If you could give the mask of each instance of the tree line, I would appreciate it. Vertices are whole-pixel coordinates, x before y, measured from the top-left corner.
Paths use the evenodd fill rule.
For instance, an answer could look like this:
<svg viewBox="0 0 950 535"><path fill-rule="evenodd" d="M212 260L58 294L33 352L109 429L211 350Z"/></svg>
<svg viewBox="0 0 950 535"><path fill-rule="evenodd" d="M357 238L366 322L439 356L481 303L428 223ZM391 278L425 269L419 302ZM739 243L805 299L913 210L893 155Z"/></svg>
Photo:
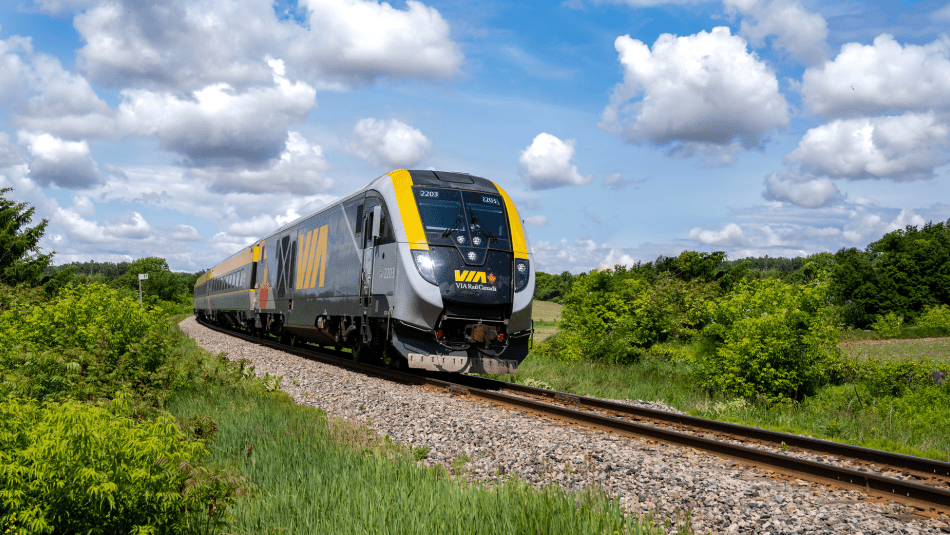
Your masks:
<svg viewBox="0 0 950 535"><path fill-rule="evenodd" d="M867 329L881 317L890 314L902 317L904 322L913 323L930 307L950 304L950 220L945 222L929 223L919 228L912 225L888 233L862 250L857 248L843 248L835 253L823 252L806 257L788 258L767 256L728 260L724 252L704 252L686 251L675 257L660 256L655 261L615 267L611 272L614 278L642 280L655 285L659 280L676 279L685 282L716 283L721 291L728 292L737 282L765 279L774 279L791 284L808 284L820 273L827 279L827 300L838 308L843 326L858 329ZM535 299L562 302L578 280L591 274L574 275L566 271L560 274L536 273Z"/></svg>

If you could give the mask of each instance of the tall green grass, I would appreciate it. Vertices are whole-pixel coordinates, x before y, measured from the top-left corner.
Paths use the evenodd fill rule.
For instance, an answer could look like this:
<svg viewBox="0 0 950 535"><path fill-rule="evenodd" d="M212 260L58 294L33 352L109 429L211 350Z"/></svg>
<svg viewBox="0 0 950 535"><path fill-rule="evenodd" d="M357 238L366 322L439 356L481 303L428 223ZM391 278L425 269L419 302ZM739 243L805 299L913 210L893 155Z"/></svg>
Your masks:
<svg viewBox="0 0 950 535"><path fill-rule="evenodd" d="M322 411L294 405L284 394L251 395L240 389L220 388L177 392L167 408L179 418L211 418L219 428L210 446L212 463L239 469L253 486L227 513L236 533L364 533L399 534L590 533L595 534L658 533L655 527L623 516L617 502L608 500L602 492L592 490L582 494L566 493L553 486L535 490L528 484L514 480L497 481L492 487L453 478L444 469L419 467L406 448L375 436L369 429L327 418Z"/></svg>

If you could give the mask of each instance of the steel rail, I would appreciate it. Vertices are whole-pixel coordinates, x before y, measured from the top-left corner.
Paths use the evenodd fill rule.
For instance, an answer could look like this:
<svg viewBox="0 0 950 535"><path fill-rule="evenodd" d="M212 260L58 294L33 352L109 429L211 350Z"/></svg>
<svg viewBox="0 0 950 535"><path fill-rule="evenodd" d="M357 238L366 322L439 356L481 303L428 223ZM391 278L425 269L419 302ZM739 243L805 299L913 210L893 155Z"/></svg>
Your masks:
<svg viewBox="0 0 950 535"><path fill-rule="evenodd" d="M842 457L911 472L924 476L950 477L950 463L918 457L867 448L799 435L779 432L642 407L599 399L478 377L466 377L465 382L486 390L506 390L537 397L549 398L557 402L614 412L633 417L647 419L670 425L679 425L771 444L804 450L815 453Z"/></svg>
<svg viewBox="0 0 950 535"><path fill-rule="evenodd" d="M897 479L885 476L803 459L689 434L674 430L579 410L519 396L467 385L427 375L390 370L351 361L340 355L345 353L322 349L318 351L301 347L284 345L272 340L260 338L201 322L206 327L256 343L294 354L405 383L435 387L454 395L466 395L571 422L626 435L645 438L704 451L788 476L845 489L857 490L867 494L912 505L924 511L950 514L950 490ZM545 390L550 395L569 396L594 406L594 401L608 404L610 410L614 410L614 404L600 400ZM730 435L746 430L764 431L760 429L730 425ZM665 412L639 408L649 414L657 412L667 416ZM797 435L787 435L784 439L788 445L788 439ZM506 388L512 384L499 381ZM885 458L889 452L878 452Z"/></svg>

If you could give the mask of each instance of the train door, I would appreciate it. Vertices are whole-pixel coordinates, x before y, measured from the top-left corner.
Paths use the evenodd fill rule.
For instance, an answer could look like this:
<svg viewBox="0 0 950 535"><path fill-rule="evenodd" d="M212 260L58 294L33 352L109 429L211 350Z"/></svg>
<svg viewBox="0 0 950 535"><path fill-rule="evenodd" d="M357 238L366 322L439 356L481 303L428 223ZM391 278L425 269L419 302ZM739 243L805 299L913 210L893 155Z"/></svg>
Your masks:
<svg viewBox="0 0 950 535"><path fill-rule="evenodd" d="M369 307L372 294L375 254L375 241L379 235L382 211L381 199L370 191L364 199L364 213L362 251L362 263L360 289L361 306L365 309Z"/></svg>
<svg viewBox="0 0 950 535"><path fill-rule="evenodd" d="M276 241L276 250L275 297L277 308L284 308L293 311L294 282L296 277L297 253L297 231L289 231L278 237Z"/></svg>

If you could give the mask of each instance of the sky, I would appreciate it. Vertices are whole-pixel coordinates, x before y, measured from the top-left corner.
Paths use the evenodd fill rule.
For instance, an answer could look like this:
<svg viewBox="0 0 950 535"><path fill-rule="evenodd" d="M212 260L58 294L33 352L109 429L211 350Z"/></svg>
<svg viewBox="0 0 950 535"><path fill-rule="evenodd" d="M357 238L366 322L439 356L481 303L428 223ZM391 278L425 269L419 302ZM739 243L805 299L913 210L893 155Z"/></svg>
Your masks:
<svg viewBox="0 0 950 535"><path fill-rule="evenodd" d="M54 265L78 261L118 262L160 256L177 272L205 270L250 243L398 168L467 172L493 180L508 192L520 210L539 271L575 273L693 251L725 251L731 260L751 256L791 257L866 245L892 230L950 219L950 6L945 2L726 0L720 2L644 0L568 0L563 2L310 0L6 0L0 8L0 188L13 188L5 197L35 207L34 222L48 219L42 252L55 251Z"/></svg>

